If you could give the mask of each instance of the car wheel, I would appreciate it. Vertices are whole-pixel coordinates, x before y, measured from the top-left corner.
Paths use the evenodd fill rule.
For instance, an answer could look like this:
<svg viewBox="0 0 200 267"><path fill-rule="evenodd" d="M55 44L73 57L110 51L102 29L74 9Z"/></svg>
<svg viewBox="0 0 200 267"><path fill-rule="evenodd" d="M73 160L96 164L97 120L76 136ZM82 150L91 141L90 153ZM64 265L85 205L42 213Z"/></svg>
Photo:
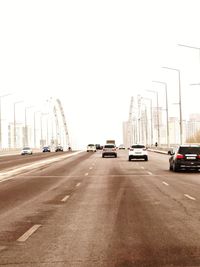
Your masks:
<svg viewBox="0 0 200 267"><path fill-rule="evenodd" d="M131 157L130 156L128 160L131 161Z"/></svg>
<svg viewBox="0 0 200 267"><path fill-rule="evenodd" d="M169 165L169 170L172 171L173 169L172 165L170 163Z"/></svg>
<svg viewBox="0 0 200 267"><path fill-rule="evenodd" d="M145 160L146 161L148 161L148 157L146 155Z"/></svg>
<svg viewBox="0 0 200 267"><path fill-rule="evenodd" d="M102 155L102 158L104 158L104 155Z"/></svg>
<svg viewBox="0 0 200 267"><path fill-rule="evenodd" d="M174 172L178 172L179 170L179 168L174 162L173 166L173 170Z"/></svg>

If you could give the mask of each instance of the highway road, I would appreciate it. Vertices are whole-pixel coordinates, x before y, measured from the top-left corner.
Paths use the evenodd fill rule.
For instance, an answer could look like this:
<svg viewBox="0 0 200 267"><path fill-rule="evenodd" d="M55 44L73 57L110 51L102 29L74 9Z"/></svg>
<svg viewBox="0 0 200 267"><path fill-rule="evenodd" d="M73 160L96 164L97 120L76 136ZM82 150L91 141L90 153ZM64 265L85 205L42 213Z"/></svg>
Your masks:
<svg viewBox="0 0 200 267"><path fill-rule="evenodd" d="M196 172L182 172L176 173L168 171L168 155L149 152L149 161L128 161L128 151L120 150L117 158L102 158L100 151L94 153L80 152L38 153L32 156L7 156L0 158L0 266L23 267L105 267L163 267L200 266L200 174Z"/></svg>

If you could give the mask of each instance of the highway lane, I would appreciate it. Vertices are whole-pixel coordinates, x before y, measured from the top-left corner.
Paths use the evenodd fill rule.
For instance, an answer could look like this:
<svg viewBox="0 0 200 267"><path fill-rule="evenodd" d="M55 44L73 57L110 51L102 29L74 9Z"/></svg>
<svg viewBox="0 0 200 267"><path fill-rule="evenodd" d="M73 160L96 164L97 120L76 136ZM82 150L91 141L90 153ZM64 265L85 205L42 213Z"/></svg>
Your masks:
<svg viewBox="0 0 200 267"><path fill-rule="evenodd" d="M15 167L23 164L23 165L28 163L35 162L39 160L53 157L64 154L69 154L72 152L67 151L63 152L46 152L44 153L40 152L36 152L31 155L19 155L21 154L15 155L5 155L1 157L0 158L0 171L11 167Z"/></svg>
<svg viewBox="0 0 200 267"><path fill-rule="evenodd" d="M94 153L88 153L84 152L71 158L64 159L59 162L19 175L12 180L6 181L0 184L0 265L6 266L110 266L124 267L135 266L146 266L150 267L163 266L200 266L199 195L199 173L188 172L175 173L168 171L168 156L154 153L150 153L149 162L139 161L128 162L127 151L119 151L119 158L101 158L100 152Z"/></svg>

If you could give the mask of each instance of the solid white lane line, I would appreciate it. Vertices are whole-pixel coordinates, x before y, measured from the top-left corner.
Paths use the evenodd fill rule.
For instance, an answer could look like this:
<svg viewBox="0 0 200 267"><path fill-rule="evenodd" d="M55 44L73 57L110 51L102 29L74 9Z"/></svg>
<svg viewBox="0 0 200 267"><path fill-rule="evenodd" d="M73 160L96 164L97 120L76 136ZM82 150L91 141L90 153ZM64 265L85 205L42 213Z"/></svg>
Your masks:
<svg viewBox="0 0 200 267"><path fill-rule="evenodd" d="M167 186L169 186L169 184L163 181L162 183Z"/></svg>
<svg viewBox="0 0 200 267"><path fill-rule="evenodd" d="M150 175L153 175L152 172L146 172Z"/></svg>
<svg viewBox="0 0 200 267"><path fill-rule="evenodd" d="M65 202L66 202L66 200L71 196L67 195L60 201Z"/></svg>
<svg viewBox="0 0 200 267"><path fill-rule="evenodd" d="M195 198L187 194L184 194L184 196L192 200L197 200Z"/></svg>
<svg viewBox="0 0 200 267"><path fill-rule="evenodd" d="M12 177L8 178L2 178L0 181L0 183L5 181L13 179Z"/></svg>
<svg viewBox="0 0 200 267"><path fill-rule="evenodd" d="M6 171L6 172L4 171L0 172L0 181L5 181L7 177L8 178L14 175L20 174L23 171L27 172L39 167L44 166L53 162L56 162L62 160L60 159L65 159L74 155L76 155L82 152L83 151L79 151L77 152L73 152L72 154L61 156L57 156L53 158L40 160L36 162L32 163L31 163L28 165L20 167L15 167L15 169L11 169ZM14 178L13 176L12 179Z"/></svg>
<svg viewBox="0 0 200 267"><path fill-rule="evenodd" d="M76 187L80 186L81 183L77 183L76 186Z"/></svg>
<svg viewBox="0 0 200 267"><path fill-rule="evenodd" d="M85 173L85 176L88 176L88 173Z"/></svg>
<svg viewBox="0 0 200 267"><path fill-rule="evenodd" d="M42 225L39 224L37 225L35 225L32 227L19 238L16 240L20 242L25 242L37 229Z"/></svg>

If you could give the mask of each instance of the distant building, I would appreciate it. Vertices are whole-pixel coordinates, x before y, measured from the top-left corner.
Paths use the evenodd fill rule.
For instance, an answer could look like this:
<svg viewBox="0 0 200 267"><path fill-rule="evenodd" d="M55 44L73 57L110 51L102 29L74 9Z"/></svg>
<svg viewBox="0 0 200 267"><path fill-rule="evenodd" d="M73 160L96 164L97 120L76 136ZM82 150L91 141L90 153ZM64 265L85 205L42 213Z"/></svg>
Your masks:
<svg viewBox="0 0 200 267"><path fill-rule="evenodd" d="M159 122L159 127L161 127L163 123L162 118L162 107L158 107L158 110L157 107L153 107L152 109L153 115L153 124L155 129L157 130L158 128L158 124Z"/></svg>
<svg viewBox="0 0 200 267"><path fill-rule="evenodd" d="M173 145L180 144L180 121L178 117L169 117L169 134L170 144ZM187 124L186 120L183 120L182 123L182 131L183 129L182 136L182 142L185 143L186 141L186 134Z"/></svg>
<svg viewBox="0 0 200 267"><path fill-rule="evenodd" d="M14 136L14 124L12 123L11 122L8 126L8 147L11 148L21 148L23 145L24 128L24 125L21 123L16 123L15 129L16 129L15 133L16 131L15 137ZM16 147L15 144L14 138L15 138L16 142Z"/></svg>
<svg viewBox="0 0 200 267"><path fill-rule="evenodd" d="M187 139L188 139L195 136L195 135L200 129L200 114L198 113L194 113L189 116L189 119L187 123L186 138Z"/></svg>

